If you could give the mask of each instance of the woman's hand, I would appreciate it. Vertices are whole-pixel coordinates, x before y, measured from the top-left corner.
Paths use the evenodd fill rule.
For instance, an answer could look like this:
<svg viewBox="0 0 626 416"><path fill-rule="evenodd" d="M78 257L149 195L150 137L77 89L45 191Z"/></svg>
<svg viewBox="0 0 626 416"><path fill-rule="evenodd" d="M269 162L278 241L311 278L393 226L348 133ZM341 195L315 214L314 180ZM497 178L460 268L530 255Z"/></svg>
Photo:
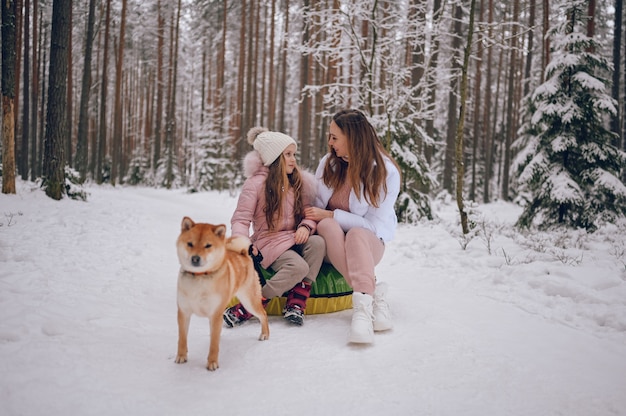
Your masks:
<svg viewBox="0 0 626 416"><path fill-rule="evenodd" d="M299 244L303 244L307 242L310 232L309 228L305 226L300 226L296 229L295 234L295 243L299 245Z"/></svg>
<svg viewBox="0 0 626 416"><path fill-rule="evenodd" d="M318 222L325 218L333 218L333 211L329 210L325 210L320 208L314 207L309 207L304 210L305 218L311 220Z"/></svg>

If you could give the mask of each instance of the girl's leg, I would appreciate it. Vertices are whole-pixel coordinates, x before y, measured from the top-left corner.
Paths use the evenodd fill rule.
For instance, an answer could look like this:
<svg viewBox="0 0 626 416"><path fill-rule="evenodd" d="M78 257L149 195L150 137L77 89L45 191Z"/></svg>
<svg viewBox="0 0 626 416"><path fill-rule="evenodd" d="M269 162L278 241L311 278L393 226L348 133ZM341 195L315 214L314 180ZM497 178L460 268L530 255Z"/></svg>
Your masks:
<svg viewBox="0 0 626 416"><path fill-rule="evenodd" d="M302 256L309 267L308 274L304 277L310 283L315 281L325 256L326 250L324 239L318 235L311 235L308 239L308 241L300 246Z"/></svg>
<svg viewBox="0 0 626 416"><path fill-rule="evenodd" d="M291 289L305 277L309 271L309 267L303 257L293 250L288 250L280 256L271 264L271 268L276 272L272 278L268 280L262 290L262 296L269 299L278 296L280 296Z"/></svg>

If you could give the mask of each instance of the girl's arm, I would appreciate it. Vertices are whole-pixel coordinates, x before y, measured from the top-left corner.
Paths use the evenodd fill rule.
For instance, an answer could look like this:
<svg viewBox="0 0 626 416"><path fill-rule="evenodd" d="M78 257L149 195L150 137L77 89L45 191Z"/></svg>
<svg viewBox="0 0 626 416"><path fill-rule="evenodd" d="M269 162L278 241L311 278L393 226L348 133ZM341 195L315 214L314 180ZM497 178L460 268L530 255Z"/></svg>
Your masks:
<svg viewBox="0 0 626 416"><path fill-rule="evenodd" d="M232 235L235 236L242 235L248 237L250 232L250 225L253 221L255 208L256 208L258 199L257 190L251 180L245 180L235 211L231 219L231 227Z"/></svg>

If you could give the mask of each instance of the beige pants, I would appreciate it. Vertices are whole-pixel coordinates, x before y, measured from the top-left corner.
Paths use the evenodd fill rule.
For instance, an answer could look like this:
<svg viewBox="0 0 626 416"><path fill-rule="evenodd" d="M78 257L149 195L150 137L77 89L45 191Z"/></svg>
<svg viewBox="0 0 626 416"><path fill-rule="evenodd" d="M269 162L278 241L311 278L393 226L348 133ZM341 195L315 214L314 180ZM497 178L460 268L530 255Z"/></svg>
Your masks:
<svg viewBox="0 0 626 416"><path fill-rule="evenodd" d="M286 251L273 262L270 267L276 272L266 283L262 290L263 297L270 298L280 296L291 289L305 278L309 278L314 283L324 258L325 251L325 247L323 238L317 235L313 235L308 238L306 243L294 246L292 249Z"/></svg>

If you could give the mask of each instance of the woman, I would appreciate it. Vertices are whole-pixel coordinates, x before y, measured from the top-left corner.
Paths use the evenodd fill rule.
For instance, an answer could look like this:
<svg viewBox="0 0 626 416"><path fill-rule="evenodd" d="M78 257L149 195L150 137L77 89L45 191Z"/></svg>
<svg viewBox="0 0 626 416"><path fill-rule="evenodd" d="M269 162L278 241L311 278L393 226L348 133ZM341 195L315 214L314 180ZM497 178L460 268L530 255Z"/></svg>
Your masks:
<svg viewBox="0 0 626 416"><path fill-rule="evenodd" d="M318 185L315 207L305 209L305 218L319 222L316 230L325 240L327 247L327 258L344 277L353 289L353 314L348 341L354 343L373 343L375 331L384 331L393 327L386 299L387 285L383 283L376 284L375 267L382 259L386 242L394 238L397 221L394 207L400 188L400 172L396 163L384 148L373 127L362 112L355 110L343 110L334 115L330 124L328 141L329 153L320 161L316 174Z"/></svg>
<svg viewBox="0 0 626 416"><path fill-rule="evenodd" d="M325 249L325 242L320 236L312 235L316 230L316 224L314 220L304 218L304 209L312 205L315 194L315 179L310 175L298 170L295 155L298 146L292 137L282 133L269 131L261 127L254 127L248 132L247 140L255 148L244 158L244 174L247 178L243 185L236 209L231 219L232 236L243 235L247 237L252 223L252 255L262 255L261 267L273 269L276 273L261 287L265 306L271 298L287 293L287 301L282 315L288 322L298 325L303 325L306 302L323 260ZM253 317L240 303L224 311L224 320L229 327L239 325Z"/></svg>

